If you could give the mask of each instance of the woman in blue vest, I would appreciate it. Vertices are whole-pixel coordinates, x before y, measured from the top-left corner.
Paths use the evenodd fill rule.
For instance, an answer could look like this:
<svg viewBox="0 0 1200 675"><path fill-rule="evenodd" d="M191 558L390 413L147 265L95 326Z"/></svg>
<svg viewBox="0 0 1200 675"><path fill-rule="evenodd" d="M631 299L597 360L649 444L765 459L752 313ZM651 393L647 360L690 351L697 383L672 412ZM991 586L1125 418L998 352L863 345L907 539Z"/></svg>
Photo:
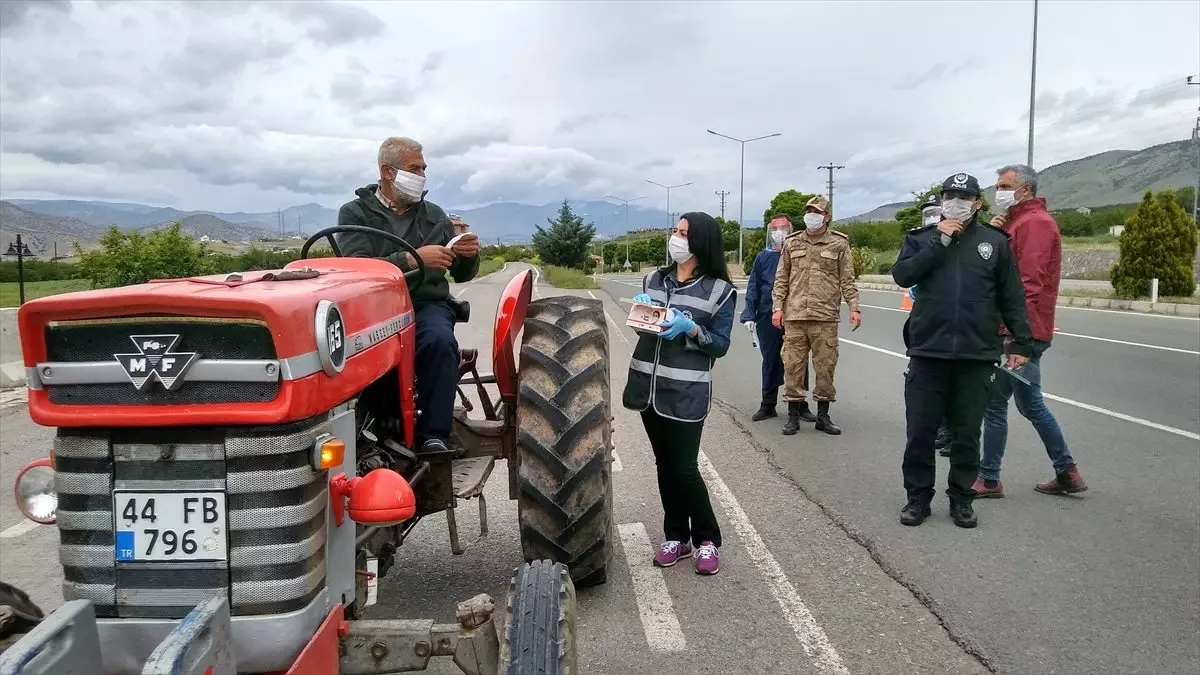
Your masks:
<svg viewBox="0 0 1200 675"><path fill-rule="evenodd" d="M640 412L656 461L658 484L664 512L664 540L654 558L654 565L668 568L681 559L696 556L696 573L710 575L719 572L720 531L697 461L703 425L712 403L712 365L728 352L736 305L736 291L731 283L724 258L721 230L714 218L703 212L684 213L668 243L673 265L652 272L643 280L643 292L633 300L669 308L660 334L641 333L634 351L623 396L624 407Z"/></svg>

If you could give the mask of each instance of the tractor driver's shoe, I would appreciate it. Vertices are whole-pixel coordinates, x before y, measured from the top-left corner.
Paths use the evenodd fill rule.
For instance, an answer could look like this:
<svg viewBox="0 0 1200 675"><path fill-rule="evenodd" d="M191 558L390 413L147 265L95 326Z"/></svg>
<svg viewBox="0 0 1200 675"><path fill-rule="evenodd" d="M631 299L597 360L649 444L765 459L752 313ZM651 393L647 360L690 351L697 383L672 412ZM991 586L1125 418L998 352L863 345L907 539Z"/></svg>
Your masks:
<svg viewBox="0 0 1200 675"><path fill-rule="evenodd" d="M681 559L690 558L693 554L693 550L690 544L686 542L672 541L663 541L654 557L653 564L659 567L669 567L674 565Z"/></svg>
<svg viewBox="0 0 1200 675"><path fill-rule="evenodd" d="M696 551L695 569L697 574L706 575L714 575L718 573L720 568L718 548L709 541L705 541L700 545Z"/></svg>
<svg viewBox="0 0 1200 675"><path fill-rule="evenodd" d="M764 401L753 415L751 419L755 422L770 418L777 417L778 413L777 413L775 404L769 404Z"/></svg>
<svg viewBox="0 0 1200 675"><path fill-rule="evenodd" d="M910 526L918 526L922 524L926 518L931 515L931 510L930 506L916 499L910 499L901 512L900 521L903 525Z"/></svg>
<svg viewBox="0 0 1200 675"><path fill-rule="evenodd" d="M435 438L432 438L427 440L421 445L420 452L447 452L448 450L447 444L443 441Z"/></svg>

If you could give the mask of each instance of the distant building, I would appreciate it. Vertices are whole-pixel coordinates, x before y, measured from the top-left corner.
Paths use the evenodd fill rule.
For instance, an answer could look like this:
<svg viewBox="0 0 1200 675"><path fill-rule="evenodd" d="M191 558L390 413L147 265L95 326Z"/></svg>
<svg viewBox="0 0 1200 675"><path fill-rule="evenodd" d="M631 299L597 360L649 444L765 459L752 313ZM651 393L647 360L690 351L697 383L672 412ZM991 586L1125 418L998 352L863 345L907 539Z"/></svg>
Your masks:
<svg viewBox="0 0 1200 675"><path fill-rule="evenodd" d="M1108 231L1110 235L1118 237L1123 233L1124 227L1123 225L1115 225L1110 227Z"/></svg>
<svg viewBox="0 0 1200 675"><path fill-rule="evenodd" d="M1091 209L1087 207L1081 207L1077 209L1076 208L1076 212L1082 215L1091 215Z"/></svg>

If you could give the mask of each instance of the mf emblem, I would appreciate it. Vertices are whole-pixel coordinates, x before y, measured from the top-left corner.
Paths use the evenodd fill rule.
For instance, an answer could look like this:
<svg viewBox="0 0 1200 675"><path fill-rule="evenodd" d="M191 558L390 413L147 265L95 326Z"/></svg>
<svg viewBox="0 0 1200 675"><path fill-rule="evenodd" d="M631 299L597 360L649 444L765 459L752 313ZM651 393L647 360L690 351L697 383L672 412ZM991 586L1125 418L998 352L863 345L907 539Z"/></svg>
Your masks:
<svg viewBox="0 0 1200 675"><path fill-rule="evenodd" d="M150 380L157 379L167 391L175 390L180 383L182 377L197 358L198 354L194 352L172 352L173 349L180 340L180 335L134 335L130 337L138 353L114 354L114 358L118 361L137 390L142 391Z"/></svg>
<svg viewBox="0 0 1200 675"><path fill-rule="evenodd" d="M983 242L979 244L977 249L980 256L984 261L989 260L993 252L993 245L987 242Z"/></svg>
<svg viewBox="0 0 1200 675"><path fill-rule="evenodd" d="M318 357L321 367L328 376L334 377L344 369L347 353L347 337L342 317L336 304L328 300L320 300L317 305L314 328ZM359 343L356 339L356 350Z"/></svg>

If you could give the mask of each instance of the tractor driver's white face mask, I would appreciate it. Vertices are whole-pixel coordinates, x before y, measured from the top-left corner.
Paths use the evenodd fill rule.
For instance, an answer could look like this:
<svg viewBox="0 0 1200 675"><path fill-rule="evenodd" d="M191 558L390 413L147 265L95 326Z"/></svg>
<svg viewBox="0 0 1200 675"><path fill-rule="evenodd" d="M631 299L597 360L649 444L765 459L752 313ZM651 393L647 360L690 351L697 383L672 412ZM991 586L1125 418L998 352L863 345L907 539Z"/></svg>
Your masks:
<svg viewBox="0 0 1200 675"><path fill-rule="evenodd" d="M412 203L419 202L423 194L426 180L424 176L422 176L392 167L396 171L396 175L393 181L393 185L398 195Z"/></svg>

